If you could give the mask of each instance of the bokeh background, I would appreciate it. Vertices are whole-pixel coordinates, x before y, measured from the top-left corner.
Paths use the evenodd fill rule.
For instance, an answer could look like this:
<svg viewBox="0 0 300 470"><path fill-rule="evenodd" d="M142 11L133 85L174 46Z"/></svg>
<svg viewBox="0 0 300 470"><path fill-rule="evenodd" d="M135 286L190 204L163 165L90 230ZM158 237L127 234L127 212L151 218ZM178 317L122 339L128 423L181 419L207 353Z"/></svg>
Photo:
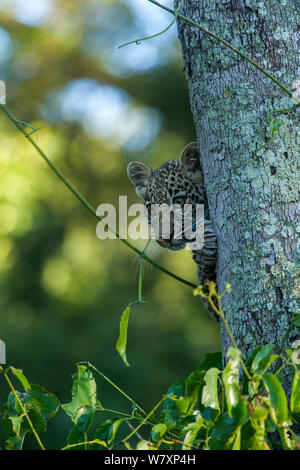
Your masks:
<svg viewBox="0 0 300 470"><path fill-rule="evenodd" d="M89 360L149 411L171 384L197 368L205 353L220 350L218 326L202 309L199 298L193 297L191 289L148 265L145 269L143 296L149 303L133 308L130 319L127 352L130 368L125 366L115 349L121 313L128 304L137 297L138 260L134 253L117 240L99 240L96 236L96 221L57 178L17 129L1 113L0 118L1 143L0 148L0 338L6 342L8 363L24 370L31 382L40 384L57 395L62 403L70 401L71 376L77 361ZM104 202L118 205L118 195L128 195L129 203L139 202L126 175L126 165L132 160L141 160L154 167L171 158L177 158L182 148L195 137L176 26L168 30L164 35L119 49L123 43L159 32L169 24L173 17L145 0L0 0L0 79L6 81L8 106L18 118L40 129L33 137L52 160L95 207ZM196 283L196 270L189 251L171 254L149 248L156 260L183 277ZM45 441L50 448L64 445L71 423L60 411L57 418L50 422ZM126 411L131 410L128 404L109 384L97 379L99 395L105 407ZM0 401L4 403L8 390L2 379L0 386ZM135 242L140 248L146 242ZM35 447L29 440L26 445Z"/></svg>

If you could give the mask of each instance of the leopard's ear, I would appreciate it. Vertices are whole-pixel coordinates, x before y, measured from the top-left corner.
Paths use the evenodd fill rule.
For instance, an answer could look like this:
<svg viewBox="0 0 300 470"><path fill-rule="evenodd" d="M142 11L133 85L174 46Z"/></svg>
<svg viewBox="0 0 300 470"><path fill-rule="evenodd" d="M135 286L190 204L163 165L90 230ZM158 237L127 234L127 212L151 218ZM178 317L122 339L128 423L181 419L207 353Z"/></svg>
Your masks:
<svg viewBox="0 0 300 470"><path fill-rule="evenodd" d="M144 198L146 194L150 176L152 171L148 166L141 162L133 161L128 164L127 169L127 173L129 178L135 187L137 194L142 198Z"/></svg>
<svg viewBox="0 0 300 470"><path fill-rule="evenodd" d="M203 182L203 178L202 173L200 162L200 156L198 151L198 147L196 141L187 145L182 151L179 159L180 165L184 170L191 180L195 182Z"/></svg>

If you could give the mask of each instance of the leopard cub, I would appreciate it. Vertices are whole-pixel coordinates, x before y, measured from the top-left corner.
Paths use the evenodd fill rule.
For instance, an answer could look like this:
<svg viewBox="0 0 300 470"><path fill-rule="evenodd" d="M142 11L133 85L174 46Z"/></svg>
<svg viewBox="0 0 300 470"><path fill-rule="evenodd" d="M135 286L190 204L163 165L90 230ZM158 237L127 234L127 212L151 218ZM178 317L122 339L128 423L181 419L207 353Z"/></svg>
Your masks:
<svg viewBox="0 0 300 470"><path fill-rule="evenodd" d="M150 209L152 204L166 204L171 207L175 204L183 205L188 203L194 208L198 204L204 204L204 240L203 247L199 250L193 251L193 258L197 265L198 271L198 279L199 285L205 286L206 281L216 281L217 243L217 239L210 220L208 207L199 155L197 147L197 143L190 143L183 150L178 160L176 159L165 162L158 168L154 170L143 163L135 161L130 163L127 168L127 173L129 178L135 187L137 195L142 198L149 214L148 219L151 224L151 213ZM179 240L174 237L174 227L171 226L170 234L168 239L162 238L157 240L160 246L175 251L184 248L187 242L183 237Z"/></svg>

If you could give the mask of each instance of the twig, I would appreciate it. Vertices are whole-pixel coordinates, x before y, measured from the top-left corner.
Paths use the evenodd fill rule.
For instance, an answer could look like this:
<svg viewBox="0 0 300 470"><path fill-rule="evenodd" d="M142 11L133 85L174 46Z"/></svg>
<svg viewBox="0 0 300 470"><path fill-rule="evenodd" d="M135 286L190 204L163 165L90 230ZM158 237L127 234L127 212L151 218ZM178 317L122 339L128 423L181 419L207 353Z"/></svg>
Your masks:
<svg viewBox="0 0 300 470"><path fill-rule="evenodd" d="M79 364L86 364L91 368L103 378L111 385L117 390L128 400L142 413L145 415L148 414L130 397L119 387L104 374L100 371L91 363L87 361L78 363Z"/></svg>
<svg viewBox="0 0 300 470"><path fill-rule="evenodd" d="M133 44L140 45L142 41L152 39L161 35L168 31L173 25L176 21L178 14L178 12L182 6L183 0L181 0L180 5L179 5L177 10L175 10L174 18L170 24L168 26L158 33L145 37L134 40L123 44L119 46L119 49L128 45Z"/></svg>
<svg viewBox="0 0 300 470"><path fill-rule="evenodd" d="M166 396L164 396L155 406L147 415L141 423L122 441L124 443L132 437L145 423L159 407L163 402L166 398Z"/></svg>
<svg viewBox="0 0 300 470"><path fill-rule="evenodd" d="M134 425L133 427L129 421L126 421L126 423L131 430L133 431L135 430ZM137 430L136 433L137 437L141 440L145 440Z"/></svg>
<svg viewBox="0 0 300 470"><path fill-rule="evenodd" d="M69 444L66 446L60 449L60 450L64 451L65 450L71 449L78 446L85 446L85 450L87 450L87 445L95 444L99 444L105 447L105 441L101 442L101 440L97 439L93 439L95 440L88 441L84 441L77 443L73 444Z"/></svg>

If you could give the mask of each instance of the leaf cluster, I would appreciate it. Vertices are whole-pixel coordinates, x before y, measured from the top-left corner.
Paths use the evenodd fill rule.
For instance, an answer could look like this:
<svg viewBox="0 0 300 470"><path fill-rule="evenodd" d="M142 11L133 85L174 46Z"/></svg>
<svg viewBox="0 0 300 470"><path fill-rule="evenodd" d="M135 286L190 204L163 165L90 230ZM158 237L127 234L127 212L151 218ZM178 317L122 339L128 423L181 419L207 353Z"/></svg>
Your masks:
<svg viewBox="0 0 300 470"><path fill-rule="evenodd" d="M2 424L8 438L3 446L7 449L22 449L25 437L34 434L41 448L45 448L40 439L41 435L46 432L48 420L54 418L60 407L72 421L72 428L68 435L63 449L94 450L121 449L152 450L164 449L177 450L270 450L275 449L296 450L300 444L296 431L300 424L300 371L296 341L295 348L286 350L284 358L274 353L274 345L267 344L255 348L243 364L247 369L247 375L242 366L242 353L236 348L230 347L227 352L226 363L224 368L221 353L207 354L197 370L188 375L185 379L175 382L151 412L147 413L123 392L117 389L132 402L132 409L127 413L109 410L103 406L98 397L96 381L92 372L99 371L90 363L79 363L74 374L70 402L62 405L57 398L40 386L31 385L21 370L12 367L0 370L12 389L1 409ZM97 427L91 426L96 413L104 412L113 414L110 419L104 419ZM9 375L13 374L25 390L17 391L10 380ZM284 367L290 371L291 385L288 390L285 384L287 374L280 374ZM278 368L279 360L283 366ZM99 376L105 377L100 371Z"/></svg>

